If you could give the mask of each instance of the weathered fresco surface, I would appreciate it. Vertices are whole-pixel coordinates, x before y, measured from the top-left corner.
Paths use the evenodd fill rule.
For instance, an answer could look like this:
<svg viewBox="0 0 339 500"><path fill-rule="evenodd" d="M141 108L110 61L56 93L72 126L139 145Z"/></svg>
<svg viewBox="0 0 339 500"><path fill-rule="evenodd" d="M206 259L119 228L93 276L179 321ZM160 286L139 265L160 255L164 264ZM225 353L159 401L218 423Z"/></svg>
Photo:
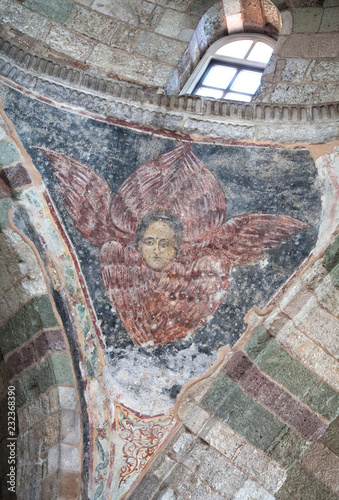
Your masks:
<svg viewBox="0 0 339 500"><path fill-rule="evenodd" d="M321 213L320 194L314 162L306 149L288 150L276 148L222 145L196 142L188 146L174 139L80 117L27 98L8 88L3 94L5 111L13 122L26 150L42 176L77 255L106 344L105 351L107 366L104 376L107 389L113 398L142 415L167 414L174 405L176 396L184 383L208 370L216 362L218 349L227 344L233 345L245 330L243 316L252 305L263 307L305 258L315 244ZM150 248L154 243L160 253L164 239L166 248L164 260Z"/></svg>

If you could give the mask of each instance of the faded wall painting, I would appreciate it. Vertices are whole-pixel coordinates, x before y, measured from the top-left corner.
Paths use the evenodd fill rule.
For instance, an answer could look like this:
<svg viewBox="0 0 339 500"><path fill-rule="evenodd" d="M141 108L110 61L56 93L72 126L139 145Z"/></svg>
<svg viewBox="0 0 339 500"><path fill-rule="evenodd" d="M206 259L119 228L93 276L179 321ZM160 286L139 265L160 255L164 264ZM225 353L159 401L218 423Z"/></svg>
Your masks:
<svg viewBox="0 0 339 500"><path fill-rule="evenodd" d="M68 212L71 216L78 231L94 245L100 248L99 260L103 287L107 296L133 342L148 347L166 344L190 335L202 328L218 309L227 291L229 273L232 266L256 263L264 258L265 252L272 250L283 240L310 227L306 224L285 215L257 213L241 214L226 221L226 203L225 196L217 180L202 161L191 150L189 145L178 145L174 150L159 156L138 168L123 184L116 193L112 193L106 182L87 165L56 151L40 147L35 147L50 160Z"/></svg>
<svg viewBox="0 0 339 500"><path fill-rule="evenodd" d="M35 169L42 175L36 186L25 190L12 217L12 223L30 239L45 264L55 304L67 335L79 384L84 393L84 470L89 475L89 498L117 500L127 491L178 425L173 410L182 386L215 366L220 348L234 345L246 330L244 316L253 305L264 308L308 256L316 242L321 215L321 193L316 167L308 151L300 147L293 149L263 145L230 144L210 138L193 141L190 137L134 128L126 124L113 124L69 112L29 98L10 88L0 87L3 105ZM51 268L58 277L58 287L54 283Z"/></svg>

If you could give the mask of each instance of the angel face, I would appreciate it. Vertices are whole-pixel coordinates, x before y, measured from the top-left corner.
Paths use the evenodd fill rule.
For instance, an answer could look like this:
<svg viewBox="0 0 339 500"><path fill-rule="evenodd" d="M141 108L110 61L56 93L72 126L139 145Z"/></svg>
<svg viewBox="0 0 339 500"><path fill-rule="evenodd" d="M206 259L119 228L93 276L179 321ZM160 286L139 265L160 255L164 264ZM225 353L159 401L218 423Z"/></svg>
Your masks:
<svg viewBox="0 0 339 500"><path fill-rule="evenodd" d="M161 269L169 263L176 255L176 240L175 233L168 224L160 221L156 221L149 225L144 234L139 245L140 251L147 265L151 268L155 270Z"/></svg>
<svg viewBox="0 0 339 500"><path fill-rule="evenodd" d="M141 221L137 229L136 236L136 245L144 259L148 267L154 270L160 270L175 258L180 248L182 237L181 223L174 215L166 211L159 211L148 213Z"/></svg>

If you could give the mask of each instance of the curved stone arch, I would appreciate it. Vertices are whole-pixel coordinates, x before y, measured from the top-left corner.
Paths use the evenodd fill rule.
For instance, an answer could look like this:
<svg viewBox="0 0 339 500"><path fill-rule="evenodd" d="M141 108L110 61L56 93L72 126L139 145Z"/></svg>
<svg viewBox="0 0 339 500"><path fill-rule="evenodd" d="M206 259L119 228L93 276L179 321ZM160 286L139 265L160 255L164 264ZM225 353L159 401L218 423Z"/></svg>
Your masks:
<svg viewBox="0 0 339 500"><path fill-rule="evenodd" d="M33 182L25 167L15 160L23 159L8 135L2 143L3 149L1 158L2 168L0 211L0 233L0 378L2 409L6 412L2 422L8 422L8 412L14 404L16 414L15 433L17 440L11 440L13 429L4 425L5 443L2 455L6 461L11 451L6 445L12 442L16 477L14 489L18 498L77 498L84 485L81 481L83 466L83 415L77 380L74 373L74 365L67 338L52 297L43 264L32 244L25 235L10 222L20 196L17 189L30 188ZM7 471L3 470L0 475L2 491L7 499ZM7 146L7 158L3 153Z"/></svg>
<svg viewBox="0 0 339 500"><path fill-rule="evenodd" d="M178 64L177 73L172 79L167 86L166 91L175 93L183 87L206 51L215 41L227 35L248 32L265 34L276 39L281 30L281 18L278 8L269 0L256 0L252 3L247 0L219 0L212 5L202 16L194 32L188 47Z"/></svg>

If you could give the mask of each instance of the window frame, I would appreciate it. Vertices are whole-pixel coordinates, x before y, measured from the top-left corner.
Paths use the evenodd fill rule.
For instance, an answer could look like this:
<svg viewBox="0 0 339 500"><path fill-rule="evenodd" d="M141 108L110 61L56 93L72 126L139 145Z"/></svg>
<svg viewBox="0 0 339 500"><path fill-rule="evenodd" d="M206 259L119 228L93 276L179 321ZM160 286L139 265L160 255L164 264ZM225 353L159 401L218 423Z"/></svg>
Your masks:
<svg viewBox="0 0 339 500"><path fill-rule="evenodd" d="M261 63L253 61L249 61L242 59L229 56L216 55L216 52L222 47L230 43L242 40L250 39L256 42L260 41L272 47L274 52L274 49L277 41L265 35L255 33L240 33L242 34L229 35L221 38L212 44L201 59L197 66L181 91L179 95L187 94L192 95L196 87L202 80L209 67L215 63L220 63L227 66L236 66L239 68L250 70L255 70L263 72L269 63ZM202 98L213 99L224 99L223 97L218 98L198 96ZM256 94L251 94L252 98ZM238 100L237 100L237 102L243 102Z"/></svg>

